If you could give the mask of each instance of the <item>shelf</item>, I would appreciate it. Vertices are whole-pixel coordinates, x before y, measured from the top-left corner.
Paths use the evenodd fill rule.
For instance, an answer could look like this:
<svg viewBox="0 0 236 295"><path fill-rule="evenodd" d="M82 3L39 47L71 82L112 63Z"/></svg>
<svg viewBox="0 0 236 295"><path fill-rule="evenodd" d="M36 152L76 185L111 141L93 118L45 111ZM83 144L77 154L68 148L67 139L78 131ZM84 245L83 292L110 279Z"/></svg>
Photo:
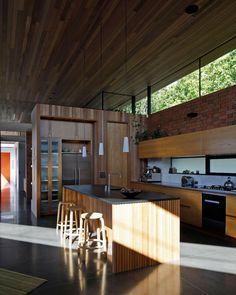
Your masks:
<svg viewBox="0 0 236 295"><path fill-rule="evenodd" d="M41 178L41 182L48 182L48 180L42 180Z"/></svg>
<svg viewBox="0 0 236 295"><path fill-rule="evenodd" d="M82 152L62 152L62 154L82 154Z"/></svg>
<svg viewBox="0 0 236 295"><path fill-rule="evenodd" d="M48 190L41 190L41 193L48 193Z"/></svg>
<svg viewBox="0 0 236 295"><path fill-rule="evenodd" d="M58 170L59 166L50 166L55 169L56 167Z"/></svg>
<svg viewBox="0 0 236 295"><path fill-rule="evenodd" d="M48 168L48 166L41 166L41 168Z"/></svg>

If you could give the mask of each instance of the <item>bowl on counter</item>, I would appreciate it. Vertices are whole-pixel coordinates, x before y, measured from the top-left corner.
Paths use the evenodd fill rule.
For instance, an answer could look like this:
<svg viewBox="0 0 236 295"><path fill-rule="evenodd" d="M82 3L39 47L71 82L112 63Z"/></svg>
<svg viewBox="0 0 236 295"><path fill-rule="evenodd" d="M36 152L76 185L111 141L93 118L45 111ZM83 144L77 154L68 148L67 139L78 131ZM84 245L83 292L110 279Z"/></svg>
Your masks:
<svg viewBox="0 0 236 295"><path fill-rule="evenodd" d="M122 188L120 191L123 195L130 199L132 199L143 191L136 189L132 189Z"/></svg>

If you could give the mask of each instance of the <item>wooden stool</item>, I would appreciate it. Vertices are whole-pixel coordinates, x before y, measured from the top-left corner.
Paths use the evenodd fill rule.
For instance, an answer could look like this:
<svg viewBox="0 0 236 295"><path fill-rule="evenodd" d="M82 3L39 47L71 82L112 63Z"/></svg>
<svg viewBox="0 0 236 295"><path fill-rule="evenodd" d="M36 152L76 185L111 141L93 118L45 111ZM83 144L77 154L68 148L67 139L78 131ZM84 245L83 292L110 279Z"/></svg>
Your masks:
<svg viewBox="0 0 236 295"><path fill-rule="evenodd" d="M61 231L61 233L63 233L65 228L65 219L67 208L74 205L73 203L67 202L59 202L58 207L57 215L57 219L56 232L58 233L59 228Z"/></svg>
<svg viewBox="0 0 236 295"><path fill-rule="evenodd" d="M96 212L93 212L89 213L85 213L81 214L80 219L80 230L81 234L83 231L84 235L84 238L82 242L82 235L80 235L79 240L79 246L83 245L84 248L86 248L86 244L90 241L98 242L101 243L101 246L95 248L103 248L105 253L107 251L106 240L105 230L105 226L104 222L103 215L104 214ZM89 232L88 227L89 221L96 221L94 220L99 220L101 225L101 228L98 227L96 231L97 233L97 237L96 239L92 238L89 238ZM93 248L89 246L88 244L88 248ZM102 233L102 237L101 239L101 235Z"/></svg>
<svg viewBox="0 0 236 295"><path fill-rule="evenodd" d="M67 208L66 214L65 217L65 227L64 236L65 240L68 236L69 238L69 245L71 248L73 241L73 237L77 238L78 237L79 239L83 231L80 227L79 229L78 220L80 219L77 219L81 216L82 212L82 208L74 205ZM68 221L68 217L69 219L69 224Z"/></svg>

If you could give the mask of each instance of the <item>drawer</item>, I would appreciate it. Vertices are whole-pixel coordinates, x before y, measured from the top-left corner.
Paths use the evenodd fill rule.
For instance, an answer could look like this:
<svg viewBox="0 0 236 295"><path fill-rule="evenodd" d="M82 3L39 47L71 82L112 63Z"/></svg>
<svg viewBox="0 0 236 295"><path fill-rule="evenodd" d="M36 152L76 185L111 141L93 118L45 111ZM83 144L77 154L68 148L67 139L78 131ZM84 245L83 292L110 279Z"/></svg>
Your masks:
<svg viewBox="0 0 236 295"><path fill-rule="evenodd" d="M195 207L190 205L181 204L180 207L180 220L183 222L194 225L195 226L201 227L202 225L202 211Z"/></svg>
<svg viewBox="0 0 236 295"><path fill-rule="evenodd" d="M226 235L236 238L236 217L226 216Z"/></svg>
<svg viewBox="0 0 236 295"><path fill-rule="evenodd" d="M231 196L227 196L226 199L226 215L228 215L236 217L236 197Z"/></svg>

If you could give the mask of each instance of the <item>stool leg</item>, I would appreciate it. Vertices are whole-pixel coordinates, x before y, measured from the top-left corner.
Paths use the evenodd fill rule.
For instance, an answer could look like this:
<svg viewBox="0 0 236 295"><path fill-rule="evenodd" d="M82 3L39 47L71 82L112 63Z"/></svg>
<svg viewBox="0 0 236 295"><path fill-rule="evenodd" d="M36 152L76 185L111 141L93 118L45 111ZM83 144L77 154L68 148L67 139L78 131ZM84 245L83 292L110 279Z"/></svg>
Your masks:
<svg viewBox="0 0 236 295"><path fill-rule="evenodd" d="M100 218L101 225L102 237L104 251L106 252L107 250L106 240L105 229L104 219L102 218Z"/></svg>
<svg viewBox="0 0 236 295"><path fill-rule="evenodd" d="M69 212L67 207L66 209L65 216L64 231L64 238L65 240L67 236L68 224L68 214Z"/></svg>
<svg viewBox="0 0 236 295"><path fill-rule="evenodd" d="M69 245L71 249L72 246L72 241L73 227L73 211L70 211L70 217L69 232Z"/></svg>
<svg viewBox="0 0 236 295"><path fill-rule="evenodd" d="M78 245L80 248L82 241L83 243L82 239L83 227L83 218L80 217L79 228L79 236Z"/></svg>
<svg viewBox="0 0 236 295"><path fill-rule="evenodd" d="M60 219L61 209L61 204L62 206L61 202L59 202L57 216L57 221L56 232L58 233Z"/></svg>
<svg viewBox="0 0 236 295"><path fill-rule="evenodd" d="M75 222L76 228L76 232L78 232L78 227L79 229L78 222L78 215L76 210L75 212Z"/></svg>
<svg viewBox="0 0 236 295"><path fill-rule="evenodd" d="M85 248L88 237L88 229L87 231L88 227L88 222L85 218L84 223L84 238L83 245Z"/></svg>
<svg viewBox="0 0 236 295"><path fill-rule="evenodd" d="M67 207L64 205L62 205L61 210L61 220L60 224L61 232L61 238L64 237L65 237L66 221L66 217Z"/></svg>
<svg viewBox="0 0 236 295"><path fill-rule="evenodd" d="M97 231L97 241L101 241L100 228L98 226Z"/></svg>

